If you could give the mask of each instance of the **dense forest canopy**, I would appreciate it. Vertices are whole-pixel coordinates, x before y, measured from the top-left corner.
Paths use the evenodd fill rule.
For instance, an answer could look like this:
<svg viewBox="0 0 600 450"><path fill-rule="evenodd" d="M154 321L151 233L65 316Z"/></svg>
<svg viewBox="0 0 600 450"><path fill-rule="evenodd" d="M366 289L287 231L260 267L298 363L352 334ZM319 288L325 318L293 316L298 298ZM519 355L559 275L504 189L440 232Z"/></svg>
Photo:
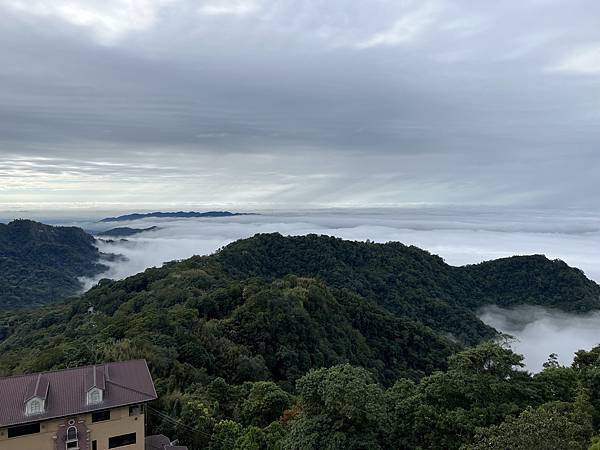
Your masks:
<svg viewBox="0 0 600 450"><path fill-rule="evenodd" d="M6 224L0 224L0 307L18 307L38 305L63 299L79 292L83 286L78 277L92 277L108 269L100 261L103 256L94 245L94 238L77 227L55 227L28 220L16 220Z"/></svg>
<svg viewBox="0 0 600 450"><path fill-rule="evenodd" d="M456 269L423 250L394 243L351 242L324 236L284 237L275 233L235 242L214 254L166 264L121 281L104 280L83 296L34 310L0 313L0 375L5 375L142 357L148 360L160 398L150 409L150 429L176 437L194 449L426 449L587 448L600 423L600 348L579 353L572 367L560 367L552 357L543 372L534 376L523 370L522 357L491 341L498 333L478 320L475 311L484 304L539 304L580 312L598 308L600 288L577 270L540 256L510 258Z"/></svg>

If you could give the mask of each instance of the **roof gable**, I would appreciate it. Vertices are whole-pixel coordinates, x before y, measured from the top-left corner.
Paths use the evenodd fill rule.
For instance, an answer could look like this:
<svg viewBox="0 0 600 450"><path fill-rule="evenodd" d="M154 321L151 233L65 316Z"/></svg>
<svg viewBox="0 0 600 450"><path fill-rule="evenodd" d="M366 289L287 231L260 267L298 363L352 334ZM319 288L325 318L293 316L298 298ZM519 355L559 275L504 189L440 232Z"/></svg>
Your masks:
<svg viewBox="0 0 600 450"><path fill-rule="evenodd" d="M105 391L106 388L106 373L108 370L109 365L105 365L97 366L96 365L85 368L85 379L86 391L88 391L95 387Z"/></svg>
<svg viewBox="0 0 600 450"><path fill-rule="evenodd" d="M48 394L49 386L49 381L47 377L42 374L37 374L34 379L31 379L27 386L25 395L24 402L26 402L34 398L38 398L44 400L46 400Z"/></svg>

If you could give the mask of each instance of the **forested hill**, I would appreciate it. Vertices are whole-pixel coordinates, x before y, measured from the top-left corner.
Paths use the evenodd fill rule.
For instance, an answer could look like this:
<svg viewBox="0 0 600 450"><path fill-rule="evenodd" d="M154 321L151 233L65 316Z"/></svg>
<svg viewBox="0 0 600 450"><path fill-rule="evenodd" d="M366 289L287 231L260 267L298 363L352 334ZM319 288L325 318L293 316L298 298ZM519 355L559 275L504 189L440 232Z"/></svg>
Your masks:
<svg viewBox="0 0 600 450"><path fill-rule="evenodd" d="M347 241L332 237L314 235L294 237L284 237L278 234L263 234L231 244L212 257L231 276L237 279L257 276L269 279L291 274L318 278L335 288L353 291L392 312L416 319L438 330L448 332L464 343L474 343L489 335L489 330L475 316L473 311L484 305L493 304L512 306L524 304L548 306L576 312L584 312L600 308L600 286L585 277L582 272L558 260L553 261L539 255L506 258L475 265L456 267L448 265L440 258L416 247L394 242L383 244ZM203 264L202 258L196 257L187 264Z"/></svg>
<svg viewBox="0 0 600 450"><path fill-rule="evenodd" d="M121 281L104 280L81 297L29 311L0 311L0 376L144 357L149 362L159 395L148 416L150 431L175 436L193 449L339 450L444 448L503 449L585 449L600 424L600 347L590 352L581 352L573 368L560 368L554 359L542 374L534 376L519 369L522 358L488 341L475 348L464 347L495 336L495 331L479 321L474 312L483 303L517 304L528 302L584 310L597 307L599 287L563 263L538 256L506 259L458 269L422 250L396 243L382 244L351 242L324 236L285 237L273 233L238 241L210 256L196 257L151 269Z"/></svg>
<svg viewBox="0 0 600 450"><path fill-rule="evenodd" d="M20 307L37 305L64 298L74 294L83 287L77 277L94 276L104 271L108 268L98 263L101 256L94 244L94 238L78 227L55 227L28 220L16 220L7 224L0 224L0 307Z"/></svg>
<svg viewBox="0 0 600 450"><path fill-rule="evenodd" d="M600 309L600 286L593 281L588 279L582 271L576 268L569 267L566 263L560 260L551 260L541 255L517 256L490 261L475 265L460 267L458 271L472 280L477 287L475 301L471 306L477 307L481 305L494 304L501 306L513 306L519 304L525 304L546 306L573 312L587 312L593 309Z"/></svg>

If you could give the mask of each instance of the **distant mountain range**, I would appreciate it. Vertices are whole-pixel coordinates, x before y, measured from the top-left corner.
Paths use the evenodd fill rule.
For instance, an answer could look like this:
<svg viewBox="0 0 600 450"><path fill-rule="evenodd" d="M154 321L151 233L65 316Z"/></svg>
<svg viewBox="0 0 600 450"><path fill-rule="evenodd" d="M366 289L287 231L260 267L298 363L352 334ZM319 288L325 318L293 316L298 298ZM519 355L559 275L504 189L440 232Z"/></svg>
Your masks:
<svg viewBox="0 0 600 450"><path fill-rule="evenodd" d="M0 308L38 305L65 298L80 291L83 285L79 279L81 277L92 277L105 271L109 268L100 262L112 255L103 255L95 246L95 239L78 227L55 227L28 220L16 220L7 224L0 224Z"/></svg>
<svg viewBox="0 0 600 450"><path fill-rule="evenodd" d="M254 213L233 213L229 211L213 211L203 212L187 211L189 212L182 211L177 212L162 212L140 213L135 213L113 217L104 218L98 222L102 223L109 222L130 221L148 218L205 218L228 217L236 216L259 215Z"/></svg>
<svg viewBox="0 0 600 450"><path fill-rule="evenodd" d="M96 233L97 236L108 237L127 237L146 232L159 230L160 228L156 226L152 226L147 228L141 228L119 227L110 229L102 232Z"/></svg>

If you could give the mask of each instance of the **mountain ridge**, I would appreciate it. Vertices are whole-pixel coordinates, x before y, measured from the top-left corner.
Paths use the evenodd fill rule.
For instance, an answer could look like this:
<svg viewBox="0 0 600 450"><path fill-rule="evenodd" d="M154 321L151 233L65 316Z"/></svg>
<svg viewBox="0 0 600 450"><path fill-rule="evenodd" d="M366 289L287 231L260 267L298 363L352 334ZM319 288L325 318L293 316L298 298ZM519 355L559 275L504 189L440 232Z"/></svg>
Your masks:
<svg viewBox="0 0 600 450"><path fill-rule="evenodd" d="M146 218L203 218L232 217L236 216L259 215L255 213L235 213L228 211L215 211L201 212L191 211L165 212L155 211L157 212L143 213L135 213L112 217L103 218L98 222L100 223L126 221L138 220Z"/></svg>
<svg viewBox="0 0 600 450"><path fill-rule="evenodd" d="M146 232L159 230L160 228L156 226L150 226L152 227L142 228L120 227L113 228L100 232L96 233L97 236L108 237L127 237Z"/></svg>

